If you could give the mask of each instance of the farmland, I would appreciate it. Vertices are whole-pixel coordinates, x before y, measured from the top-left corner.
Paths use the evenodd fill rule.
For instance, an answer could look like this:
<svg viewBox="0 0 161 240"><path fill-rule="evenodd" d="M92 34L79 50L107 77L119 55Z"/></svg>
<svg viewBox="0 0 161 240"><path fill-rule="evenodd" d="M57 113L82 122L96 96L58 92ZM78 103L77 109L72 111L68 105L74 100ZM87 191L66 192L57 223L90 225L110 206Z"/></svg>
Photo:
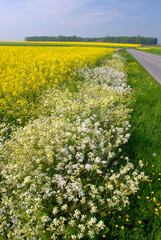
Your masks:
<svg viewBox="0 0 161 240"><path fill-rule="evenodd" d="M158 184L160 183L161 169L156 160L161 156L158 135L160 125L156 123L159 116L157 110L160 105L160 85L148 76L135 60L123 50L116 54L113 48L89 46L52 47L32 46L0 46L0 70L1 81L0 85L1 117L0 131L1 185L0 192L1 196L0 239L42 239L46 240L51 239L135 239L154 239L159 240L160 216L161 209ZM145 102L148 109L152 104L146 94L146 90L154 99L153 117L146 115ZM152 139L150 143L143 140L148 137L149 133ZM146 117L151 118L151 123Z"/></svg>
<svg viewBox="0 0 161 240"><path fill-rule="evenodd" d="M94 42L64 42L60 41L52 42L45 41L47 42L43 42L25 41L17 42L0 42L0 46L48 46L52 47L59 46L74 46L91 47L99 47L116 48L138 48L142 46L141 44L132 44L116 43L112 43Z"/></svg>

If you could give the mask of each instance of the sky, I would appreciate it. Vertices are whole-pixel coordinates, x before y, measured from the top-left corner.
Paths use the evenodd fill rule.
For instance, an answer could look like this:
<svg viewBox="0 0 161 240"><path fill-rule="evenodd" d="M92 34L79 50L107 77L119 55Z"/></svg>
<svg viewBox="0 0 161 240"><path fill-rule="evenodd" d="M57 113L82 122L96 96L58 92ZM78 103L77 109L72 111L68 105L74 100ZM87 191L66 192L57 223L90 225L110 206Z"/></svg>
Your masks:
<svg viewBox="0 0 161 240"><path fill-rule="evenodd" d="M57 36L61 35L66 36L94 37L117 36L131 36L158 37L158 43L161 43L161 0L85 0L0 0L0 41L23 41L25 37L32 36Z"/></svg>

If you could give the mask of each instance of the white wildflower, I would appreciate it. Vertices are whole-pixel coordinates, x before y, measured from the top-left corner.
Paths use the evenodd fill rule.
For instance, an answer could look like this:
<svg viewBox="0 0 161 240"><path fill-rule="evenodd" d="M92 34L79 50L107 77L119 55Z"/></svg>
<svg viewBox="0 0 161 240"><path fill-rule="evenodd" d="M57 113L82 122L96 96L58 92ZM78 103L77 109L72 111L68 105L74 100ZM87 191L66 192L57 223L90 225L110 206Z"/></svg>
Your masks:
<svg viewBox="0 0 161 240"><path fill-rule="evenodd" d="M80 216L81 212L80 211L76 209L74 212L74 215L73 215L77 220Z"/></svg>
<svg viewBox="0 0 161 240"><path fill-rule="evenodd" d="M66 211L68 209L68 205L66 204L65 204L60 208L64 211Z"/></svg>

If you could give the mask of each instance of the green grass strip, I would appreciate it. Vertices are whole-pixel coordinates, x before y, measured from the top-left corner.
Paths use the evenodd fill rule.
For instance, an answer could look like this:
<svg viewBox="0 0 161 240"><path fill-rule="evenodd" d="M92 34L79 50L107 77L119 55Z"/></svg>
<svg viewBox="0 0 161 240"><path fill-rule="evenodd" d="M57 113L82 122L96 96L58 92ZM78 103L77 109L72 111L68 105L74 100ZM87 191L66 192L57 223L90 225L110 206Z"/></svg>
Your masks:
<svg viewBox="0 0 161 240"><path fill-rule="evenodd" d="M137 195L138 200L133 198L129 211L136 223L140 217L145 224L137 228L135 225L136 232L134 228L128 229L125 239L142 239L157 240L161 239L161 194L161 85L128 53L124 50L120 50L118 53L126 59L126 69L128 76L128 84L132 87L134 94L134 100L131 106L133 110L131 118L131 137L124 150L129 156L132 162L137 165L139 160L142 159L145 165L143 170L150 177L147 183L142 185L140 191Z"/></svg>
<svg viewBox="0 0 161 240"><path fill-rule="evenodd" d="M144 50L140 50L142 51L153 54L160 55L161 55L161 49L159 49L155 48L157 49Z"/></svg>
<svg viewBox="0 0 161 240"><path fill-rule="evenodd" d="M142 158L143 159L148 160L153 153L157 154L156 158L157 167L159 172L161 169L161 160L160 162L161 154L161 86L144 68L144 67L139 64L131 55L124 51L120 51L123 56L126 57L127 64L128 84L133 88L135 101L133 103L131 107L134 109L131 120L132 127L131 138L127 146L130 157L136 158L138 159Z"/></svg>

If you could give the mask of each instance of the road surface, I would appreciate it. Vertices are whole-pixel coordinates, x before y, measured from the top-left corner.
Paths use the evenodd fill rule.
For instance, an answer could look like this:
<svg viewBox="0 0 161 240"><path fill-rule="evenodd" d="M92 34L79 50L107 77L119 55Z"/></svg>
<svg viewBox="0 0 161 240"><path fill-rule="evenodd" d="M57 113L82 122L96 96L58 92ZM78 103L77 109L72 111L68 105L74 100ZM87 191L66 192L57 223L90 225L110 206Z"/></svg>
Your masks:
<svg viewBox="0 0 161 240"><path fill-rule="evenodd" d="M127 49L128 52L148 71L161 85L161 56L144 52L132 49Z"/></svg>

